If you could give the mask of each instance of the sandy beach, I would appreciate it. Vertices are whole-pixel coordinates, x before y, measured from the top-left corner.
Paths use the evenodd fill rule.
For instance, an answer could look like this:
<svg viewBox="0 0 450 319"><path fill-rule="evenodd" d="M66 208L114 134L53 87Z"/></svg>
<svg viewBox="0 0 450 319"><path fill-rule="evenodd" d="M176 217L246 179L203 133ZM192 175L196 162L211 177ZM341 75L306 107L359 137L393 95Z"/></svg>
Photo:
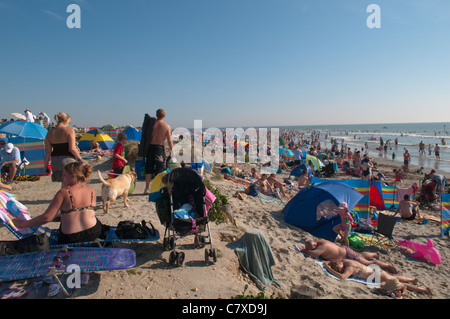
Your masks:
<svg viewBox="0 0 450 319"><path fill-rule="evenodd" d="M121 220L150 221L159 231L162 237L159 241L147 243L122 243L117 246L135 250L137 258L135 267L127 270L97 272L92 274L88 285L74 291L69 298L82 299L230 299L242 294L248 284L247 294L257 295L260 291L255 283L240 267L236 252L228 244L238 239L248 230L257 229L262 232L270 244L276 263L272 269L274 277L280 284L280 288L271 285L264 290L266 299L271 296L286 299L306 298L329 299L390 299L373 293L367 285L351 281L339 281L325 274L314 261L295 250L294 245L303 246L306 240L313 239L312 235L294 226L285 223L281 211L285 204L264 202L257 197L250 196L244 201L232 196L243 186L224 179L214 178L205 171L204 176L228 198L236 225L230 222L219 224L210 221L213 243L218 251L217 263L204 262L204 249L193 249L193 235L176 242L187 257L182 267L169 265L169 251L163 251L162 238L164 230L157 216L154 203L148 201L148 196L143 194L145 183L139 180L134 191L129 198L129 207L125 208L121 199L112 204L108 214L103 213L100 196L101 184L96 175L92 175L89 185L97 191L97 217L105 225L116 225ZM418 278L420 286L426 286L432 289L435 296L406 292L403 299L446 299L450 298L449 281L450 274L448 237L440 238L440 225L434 221L424 224L403 221L397 223L393 236L399 240L408 238L423 244L430 237L442 258L442 264L435 265L409 258L396 249L381 253L381 260L393 264L401 275ZM12 193L25 205L34 217L43 213L60 187L60 183L52 183L50 176L44 176L38 181L15 182ZM98 160L94 159L89 160L94 169L104 172L110 169L111 157L107 155ZM398 168L400 164L385 160L377 159L379 171L392 174L392 168ZM47 287L45 283L42 287L35 289L22 298L47 298ZM408 187L422 179L423 175L410 172L400 186ZM6 228L0 227L0 235L3 240L16 239ZM440 217L440 211L426 210L423 214ZM334 179L348 179L349 175L338 173ZM250 165L244 163L241 168L250 173ZM53 222L48 224L48 228L57 228L60 224ZM52 299L67 298L62 292ZM284 171L278 178L288 177L289 173ZM364 251L377 251L369 247ZM292 191L289 195L293 196L297 193Z"/></svg>

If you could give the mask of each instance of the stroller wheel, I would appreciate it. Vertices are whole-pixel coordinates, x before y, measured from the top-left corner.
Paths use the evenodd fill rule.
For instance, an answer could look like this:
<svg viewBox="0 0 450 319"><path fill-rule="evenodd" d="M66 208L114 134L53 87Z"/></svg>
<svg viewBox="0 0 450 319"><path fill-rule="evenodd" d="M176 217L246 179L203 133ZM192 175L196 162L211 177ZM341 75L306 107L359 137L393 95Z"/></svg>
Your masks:
<svg viewBox="0 0 450 319"><path fill-rule="evenodd" d="M177 255L178 254L174 251L172 251L169 256L169 264L174 265L176 261Z"/></svg>
<svg viewBox="0 0 450 319"><path fill-rule="evenodd" d="M194 238L194 248L196 249L200 248L200 245L199 236L196 234Z"/></svg>
<svg viewBox="0 0 450 319"><path fill-rule="evenodd" d="M173 251L170 253L169 260L169 264L173 265L182 266L183 262L184 262L185 256L184 252L177 252Z"/></svg>
<svg viewBox="0 0 450 319"><path fill-rule="evenodd" d="M217 262L217 252L215 248L213 248L212 251L212 257L214 262Z"/></svg>
<svg viewBox="0 0 450 319"><path fill-rule="evenodd" d="M205 246L205 238L196 234L194 240L194 247L195 249L202 248Z"/></svg>
<svg viewBox="0 0 450 319"><path fill-rule="evenodd" d="M174 238L172 237L168 238L164 238L163 241L163 247L165 251L172 250L174 247Z"/></svg>
<svg viewBox="0 0 450 319"><path fill-rule="evenodd" d="M209 250L207 249L205 249L205 262L208 262L209 260L209 255L210 257Z"/></svg>
<svg viewBox="0 0 450 319"><path fill-rule="evenodd" d="M176 259L176 263L178 266L182 266L183 262L184 262L185 256L184 252L180 252L175 255L177 255Z"/></svg>

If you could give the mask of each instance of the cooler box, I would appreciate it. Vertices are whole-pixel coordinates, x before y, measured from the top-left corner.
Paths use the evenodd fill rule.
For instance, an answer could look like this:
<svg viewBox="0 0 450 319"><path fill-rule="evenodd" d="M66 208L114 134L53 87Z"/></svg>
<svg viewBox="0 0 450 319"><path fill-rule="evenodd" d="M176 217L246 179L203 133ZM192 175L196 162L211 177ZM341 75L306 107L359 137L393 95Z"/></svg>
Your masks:
<svg viewBox="0 0 450 319"><path fill-rule="evenodd" d="M145 180L145 162L141 160L136 160L135 163L135 171L137 175L137 179L140 180Z"/></svg>

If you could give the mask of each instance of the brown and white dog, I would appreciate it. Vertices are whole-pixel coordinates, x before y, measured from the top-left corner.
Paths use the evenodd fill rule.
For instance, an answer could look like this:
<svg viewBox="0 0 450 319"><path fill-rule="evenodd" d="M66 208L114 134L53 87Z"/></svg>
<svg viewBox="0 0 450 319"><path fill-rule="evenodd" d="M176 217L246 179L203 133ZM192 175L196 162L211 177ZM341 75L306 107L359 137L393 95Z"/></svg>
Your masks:
<svg viewBox="0 0 450 319"><path fill-rule="evenodd" d="M105 213L108 213L110 203L116 200L117 196L123 195L125 207L128 207L127 200L129 190L132 184L137 178L137 174L133 171L132 171L119 175L114 179L110 179L105 181L101 175L100 171L98 171L98 176L103 185L102 186L102 195L103 209Z"/></svg>

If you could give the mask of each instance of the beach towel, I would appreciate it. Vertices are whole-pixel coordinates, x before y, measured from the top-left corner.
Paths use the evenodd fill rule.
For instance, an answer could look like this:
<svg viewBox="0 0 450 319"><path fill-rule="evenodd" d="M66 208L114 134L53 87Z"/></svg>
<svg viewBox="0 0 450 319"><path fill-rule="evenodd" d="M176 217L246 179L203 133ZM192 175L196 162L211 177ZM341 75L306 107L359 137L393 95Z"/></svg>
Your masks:
<svg viewBox="0 0 450 319"><path fill-rule="evenodd" d="M258 191L257 196L262 202L269 203L271 203L281 205L286 205L287 201L284 201L277 198L273 196L271 196L265 195L259 192Z"/></svg>
<svg viewBox="0 0 450 319"><path fill-rule="evenodd" d="M240 264L244 271L250 275L257 285L259 289L263 290L271 284L277 287L281 287L277 280L274 279L271 267L275 265L275 260L270 246L267 240L261 231L256 229L248 231L238 240L229 244L230 247L234 249L238 257Z"/></svg>
<svg viewBox="0 0 450 319"><path fill-rule="evenodd" d="M411 199L413 194L413 189L411 188L397 188L396 201L399 202L402 200L404 200L404 196L407 195L409 195Z"/></svg>

